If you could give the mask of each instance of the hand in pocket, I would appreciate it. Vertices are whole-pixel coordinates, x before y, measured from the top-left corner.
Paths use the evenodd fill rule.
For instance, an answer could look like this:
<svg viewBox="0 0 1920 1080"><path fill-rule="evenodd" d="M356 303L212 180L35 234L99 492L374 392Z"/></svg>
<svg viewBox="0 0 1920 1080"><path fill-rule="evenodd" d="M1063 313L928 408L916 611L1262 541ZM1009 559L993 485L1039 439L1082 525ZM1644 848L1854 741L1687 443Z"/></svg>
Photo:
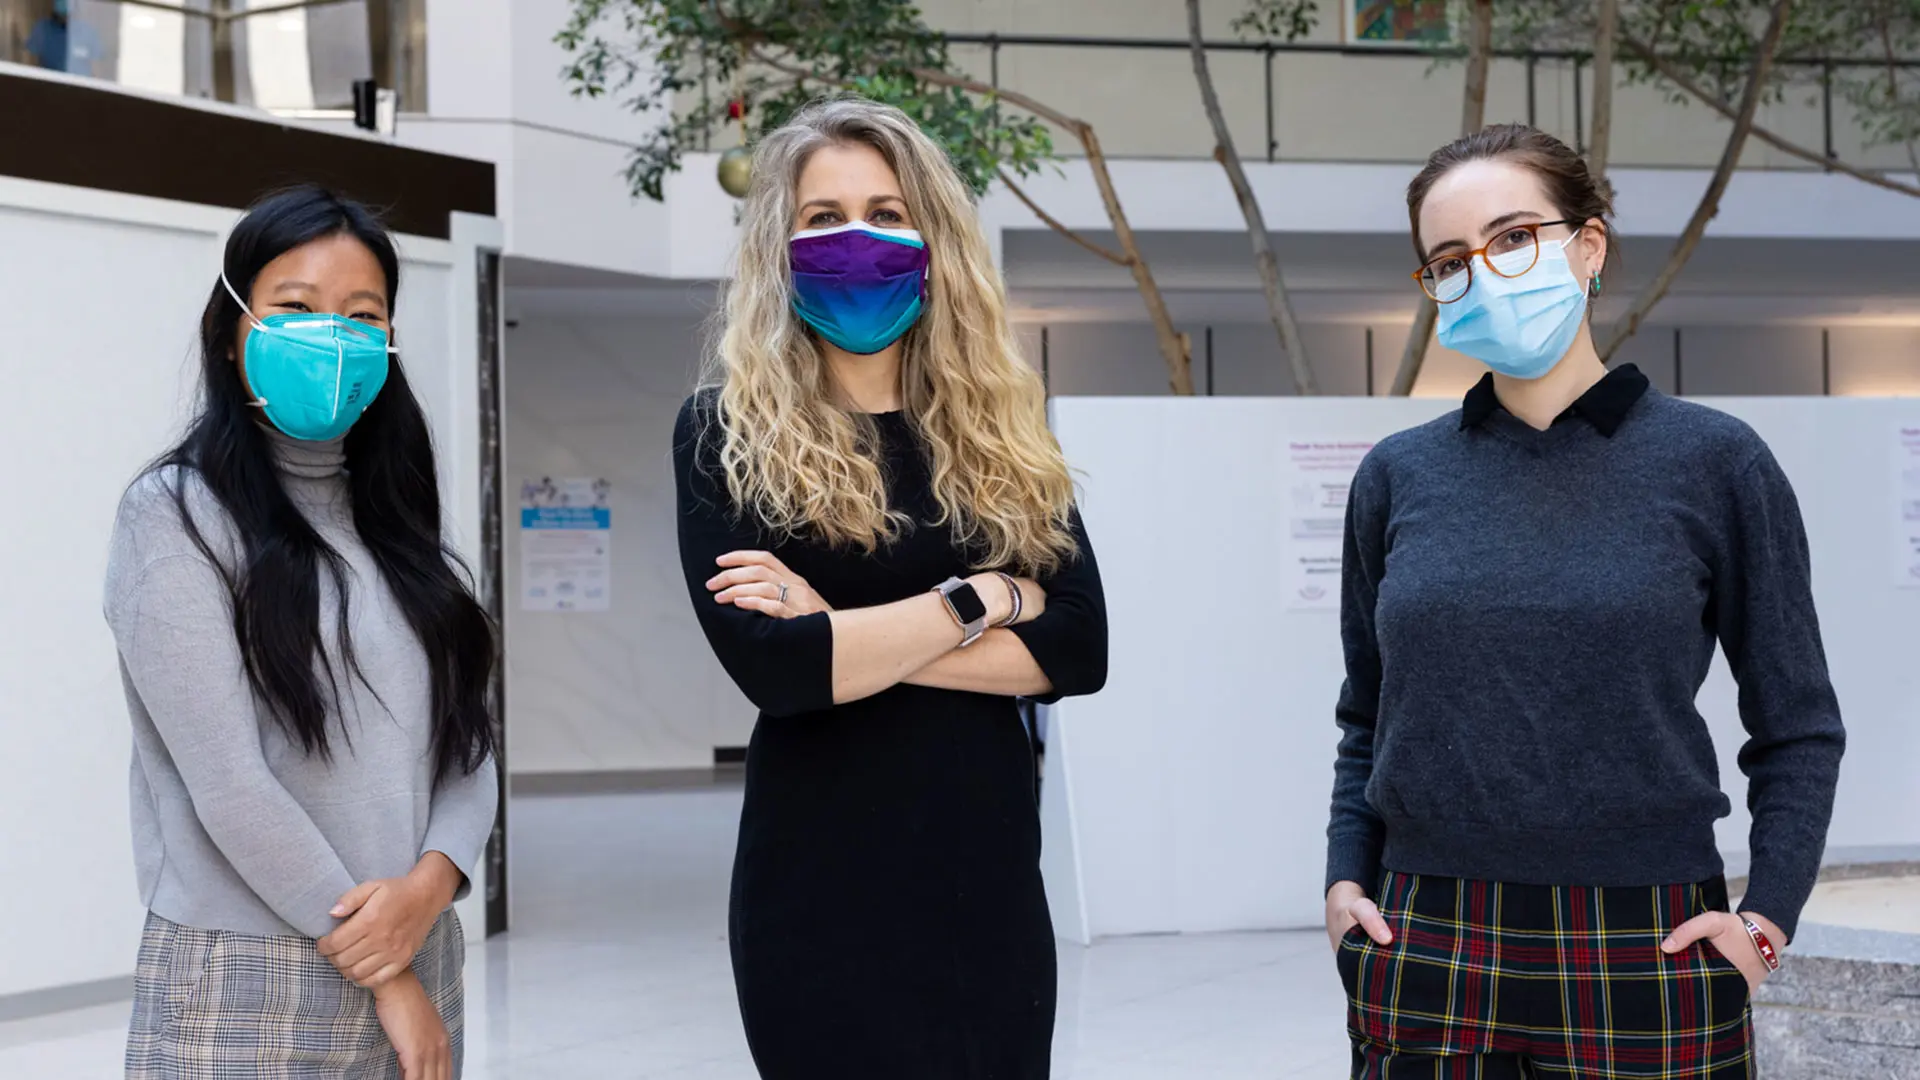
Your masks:
<svg viewBox="0 0 1920 1080"><path fill-rule="evenodd" d="M1697 942L1732 965L1745 977L1750 994L1758 989L1771 972L1760 957L1741 917L1726 912L1706 911L1679 925L1662 943L1662 949L1670 954L1677 954Z"/></svg>
<svg viewBox="0 0 1920 1080"><path fill-rule="evenodd" d="M1354 881L1337 882L1328 892L1326 907L1326 925L1331 946L1337 950L1343 937L1356 925L1362 927L1373 941L1380 945L1390 945L1393 940L1392 932L1376 905L1366 896L1363 888Z"/></svg>

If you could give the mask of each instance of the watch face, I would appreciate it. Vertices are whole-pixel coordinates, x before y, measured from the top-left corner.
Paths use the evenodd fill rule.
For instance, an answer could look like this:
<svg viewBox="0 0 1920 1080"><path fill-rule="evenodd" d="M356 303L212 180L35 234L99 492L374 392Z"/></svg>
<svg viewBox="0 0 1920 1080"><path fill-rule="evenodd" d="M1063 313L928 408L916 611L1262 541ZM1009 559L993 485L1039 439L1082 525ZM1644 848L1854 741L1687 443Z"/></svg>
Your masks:
<svg viewBox="0 0 1920 1080"><path fill-rule="evenodd" d="M987 614L986 607L971 584L961 584L946 595L960 621L966 624L984 620Z"/></svg>

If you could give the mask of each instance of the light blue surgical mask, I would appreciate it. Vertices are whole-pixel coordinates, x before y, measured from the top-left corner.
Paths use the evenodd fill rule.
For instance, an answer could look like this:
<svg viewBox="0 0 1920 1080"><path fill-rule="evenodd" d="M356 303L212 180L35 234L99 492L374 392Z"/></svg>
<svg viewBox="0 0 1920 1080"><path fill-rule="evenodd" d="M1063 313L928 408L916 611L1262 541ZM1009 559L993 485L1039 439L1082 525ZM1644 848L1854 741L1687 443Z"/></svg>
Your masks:
<svg viewBox="0 0 1920 1080"><path fill-rule="evenodd" d="M244 378L258 406L277 430L302 441L327 441L344 437L383 388L389 370L389 354L396 353L383 329L330 313L283 313L257 319L223 273L220 279L253 324L245 343Z"/></svg>
<svg viewBox="0 0 1920 1080"><path fill-rule="evenodd" d="M1438 341L1446 347L1477 359L1498 373L1522 380L1538 379L1552 370L1567 353L1577 336L1588 307L1588 290L1574 271L1565 253L1571 237L1560 243L1540 242L1537 260L1530 269L1523 269L1531 252L1521 250L1492 257L1493 266L1516 277L1490 272L1483 266L1473 274L1467 294L1459 300L1438 305Z"/></svg>

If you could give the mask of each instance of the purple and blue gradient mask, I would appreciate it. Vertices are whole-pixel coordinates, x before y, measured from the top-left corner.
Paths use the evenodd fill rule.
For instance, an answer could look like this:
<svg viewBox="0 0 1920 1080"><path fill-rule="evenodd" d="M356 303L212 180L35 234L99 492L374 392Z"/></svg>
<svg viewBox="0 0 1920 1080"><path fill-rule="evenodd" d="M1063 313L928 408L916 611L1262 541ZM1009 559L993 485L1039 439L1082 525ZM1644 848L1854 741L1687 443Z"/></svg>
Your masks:
<svg viewBox="0 0 1920 1080"><path fill-rule="evenodd" d="M878 228L860 221L830 228L803 230L794 235L790 244L794 308L801 318L827 341L851 354L866 355L880 352L903 336L922 313L930 258L924 241L916 230Z"/></svg>

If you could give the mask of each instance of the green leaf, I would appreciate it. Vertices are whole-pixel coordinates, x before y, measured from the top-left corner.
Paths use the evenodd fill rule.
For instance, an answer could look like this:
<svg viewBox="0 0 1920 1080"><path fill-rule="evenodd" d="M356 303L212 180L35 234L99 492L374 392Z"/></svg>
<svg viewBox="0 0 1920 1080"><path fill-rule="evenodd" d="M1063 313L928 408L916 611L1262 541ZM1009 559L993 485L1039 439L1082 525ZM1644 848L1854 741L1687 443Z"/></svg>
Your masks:
<svg viewBox="0 0 1920 1080"><path fill-rule="evenodd" d="M737 93L747 99L750 130L756 138L774 129L824 91L849 90L901 108L946 149L950 159L976 193L983 193L1002 169L1025 176L1055 157L1049 129L1032 117L1010 107L992 95L927 82L925 72L959 73L950 60L945 38L925 24L916 6L906 0L572 0L568 20L554 39L569 56L562 78L577 97L620 94L631 111L670 116L637 145L629 160L628 179L636 195L661 200L665 175L679 169L684 153L727 141L736 122L727 117L727 104Z"/></svg>

